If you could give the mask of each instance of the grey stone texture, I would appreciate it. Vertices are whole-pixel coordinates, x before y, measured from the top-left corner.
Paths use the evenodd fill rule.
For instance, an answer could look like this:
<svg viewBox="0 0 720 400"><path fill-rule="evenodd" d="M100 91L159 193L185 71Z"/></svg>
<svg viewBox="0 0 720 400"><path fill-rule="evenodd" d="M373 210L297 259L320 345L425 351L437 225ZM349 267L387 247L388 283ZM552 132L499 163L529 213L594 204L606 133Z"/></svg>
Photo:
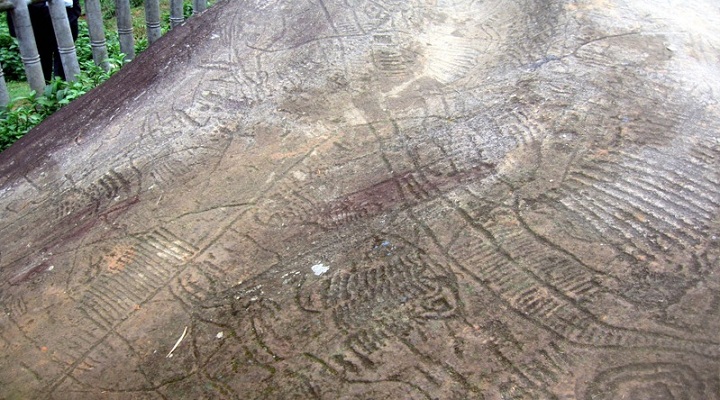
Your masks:
<svg viewBox="0 0 720 400"><path fill-rule="evenodd" d="M720 13L714 1L584 0L401 0L223 1L168 33L106 83L47 120L0 157L0 398L98 399L386 399L716 399L720 397L720 143L719 74Z"/></svg>

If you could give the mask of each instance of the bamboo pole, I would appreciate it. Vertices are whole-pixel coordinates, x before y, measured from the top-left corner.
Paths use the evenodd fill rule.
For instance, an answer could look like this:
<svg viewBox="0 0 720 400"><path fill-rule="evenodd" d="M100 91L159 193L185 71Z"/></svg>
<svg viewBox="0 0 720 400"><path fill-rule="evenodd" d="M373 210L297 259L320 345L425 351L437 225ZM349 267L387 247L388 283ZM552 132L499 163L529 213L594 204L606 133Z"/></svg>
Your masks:
<svg viewBox="0 0 720 400"><path fill-rule="evenodd" d="M39 94L44 93L45 81L32 27L28 8L25 0L13 0L14 8L12 12L13 21L23 63L30 88Z"/></svg>
<svg viewBox="0 0 720 400"><path fill-rule="evenodd" d="M129 61L135 58L134 41L132 26L132 17L130 11L130 4L129 0L116 0L116 14L121 52L125 54L125 60Z"/></svg>
<svg viewBox="0 0 720 400"><path fill-rule="evenodd" d="M192 1L193 7L193 15L199 14L207 9L207 0L194 0Z"/></svg>
<svg viewBox="0 0 720 400"><path fill-rule="evenodd" d="M1 63L0 65L0 107L5 107L9 104L10 100L9 94L4 76L4 72L3 71Z"/></svg>
<svg viewBox="0 0 720 400"><path fill-rule="evenodd" d="M162 34L160 26L160 13L159 0L145 0L145 11L147 35L148 41L150 45L160 38Z"/></svg>
<svg viewBox="0 0 720 400"><path fill-rule="evenodd" d="M184 19L183 0L170 0L171 13L170 17L171 27L173 28L183 23Z"/></svg>
<svg viewBox="0 0 720 400"><path fill-rule="evenodd" d="M99 66L105 71L109 71L108 53L105 35L101 8L99 0L85 0L86 18L87 21L94 63Z"/></svg>
<svg viewBox="0 0 720 400"><path fill-rule="evenodd" d="M48 5L55 34L66 81L75 81L77 75L81 72L77 58L76 51L67 14L64 0L49 0Z"/></svg>

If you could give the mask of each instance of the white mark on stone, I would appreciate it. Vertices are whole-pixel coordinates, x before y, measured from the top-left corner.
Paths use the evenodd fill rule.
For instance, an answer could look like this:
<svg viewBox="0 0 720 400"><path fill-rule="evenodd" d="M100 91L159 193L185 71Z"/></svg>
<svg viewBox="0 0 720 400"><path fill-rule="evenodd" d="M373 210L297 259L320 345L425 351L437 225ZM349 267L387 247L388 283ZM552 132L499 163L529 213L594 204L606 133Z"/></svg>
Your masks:
<svg viewBox="0 0 720 400"><path fill-rule="evenodd" d="M188 329L188 328L186 325L182 334L173 347L167 355L166 358L171 358L173 357L173 353L184 339L187 333Z"/></svg>
<svg viewBox="0 0 720 400"><path fill-rule="evenodd" d="M328 271L329 271L329 267L321 263L312 266L311 268L313 272L316 276L318 276L322 275Z"/></svg>
<svg viewBox="0 0 720 400"><path fill-rule="evenodd" d="M299 181L305 181L307 178L307 174L301 171L294 171L292 174L294 178L298 180Z"/></svg>

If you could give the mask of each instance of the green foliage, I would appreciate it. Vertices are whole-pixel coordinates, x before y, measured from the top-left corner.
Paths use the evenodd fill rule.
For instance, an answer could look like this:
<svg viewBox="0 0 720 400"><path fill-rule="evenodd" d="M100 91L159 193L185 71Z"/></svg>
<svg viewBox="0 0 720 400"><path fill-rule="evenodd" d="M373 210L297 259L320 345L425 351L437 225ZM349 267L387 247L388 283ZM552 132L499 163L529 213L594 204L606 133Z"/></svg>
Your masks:
<svg viewBox="0 0 720 400"><path fill-rule="evenodd" d="M79 63L82 71L74 82L66 82L57 78L49 83L42 94L38 94L33 91L27 96L14 98L6 109L0 109L0 151L6 148L47 117L62 107L103 82L120 69L124 62L124 54L121 53L117 34L113 32L108 33L106 40L109 55L108 60L111 69L107 72L94 64L92 54L87 23L83 20L79 20L79 36L75 44ZM18 62L17 67L23 74L11 76L6 73L6 78L16 80L24 80L24 69L20 59L19 50L15 47L3 47L0 51L0 56L13 50L17 56ZM14 65L11 61L8 66ZM15 39L9 38L15 43Z"/></svg>
<svg viewBox="0 0 720 400"><path fill-rule="evenodd" d="M100 0L100 7L102 11L102 16L104 20L108 20L113 18L114 16L115 18L116 7L115 0Z"/></svg>
<svg viewBox="0 0 720 400"><path fill-rule="evenodd" d="M24 67L20 56L19 49L16 39L10 36L5 16L0 14L0 64L2 64L3 71L6 80L24 80L25 78Z"/></svg>
<svg viewBox="0 0 720 400"><path fill-rule="evenodd" d="M134 43L135 51L136 55L147 49L148 45L149 47L149 42L146 36L142 36L142 37L136 39Z"/></svg>
<svg viewBox="0 0 720 400"><path fill-rule="evenodd" d="M32 104L36 97L34 91L28 99L20 99L30 101L30 105L23 105L11 110L0 110L0 150L4 150L21 137L33 127L40 123L46 116L37 112Z"/></svg>
<svg viewBox="0 0 720 400"><path fill-rule="evenodd" d="M122 57L114 60L109 59L110 71L105 71L90 60L84 62L81 66L83 72L76 77L76 81L68 82L56 78L47 85L45 89L44 96L48 101L44 106L49 113L53 112L72 101L106 80L113 74L118 71L123 63Z"/></svg>
<svg viewBox="0 0 720 400"><path fill-rule="evenodd" d="M78 37L75 43L76 52L79 64L92 60L92 50L90 42L88 26L87 22L83 19L78 20Z"/></svg>
<svg viewBox="0 0 720 400"><path fill-rule="evenodd" d="M168 32L171 28L171 23L170 18L171 14L169 9L163 9L161 12L161 30L163 35ZM192 2L188 1L183 1L183 16L186 20L192 16L193 9L192 6Z"/></svg>
<svg viewBox="0 0 720 400"><path fill-rule="evenodd" d="M106 45L108 53L111 59L112 58L116 57L121 53L120 46L119 38L117 32L107 32L106 35Z"/></svg>
<svg viewBox="0 0 720 400"><path fill-rule="evenodd" d="M24 81L6 81L6 85L8 90L9 97L11 98L22 97L27 97L31 90L28 83Z"/></svg>
<svg viewBox="0 0 720 400"><path fill-rule="evenodd" d="M39 95L32 90L29 96L14 99L6 109L0 109L0 150L4 150L47 117L59 109L106 80L113 74L119 70L123 63L123 55L119 54L115 57L109 59L110 71L105 71L90 61L84 61L81 65L82 71L74 82L67 82L56 78L47 85L43 94Z"/></svg>
<svg viewBox="0 0 720 400"><path fill-rule="evenodd" d="M16 40L7 34L0 34L0 62L2 65L4 75L6 80L25 80L25 75L24 68L20 54L18 45Z"/></svg>

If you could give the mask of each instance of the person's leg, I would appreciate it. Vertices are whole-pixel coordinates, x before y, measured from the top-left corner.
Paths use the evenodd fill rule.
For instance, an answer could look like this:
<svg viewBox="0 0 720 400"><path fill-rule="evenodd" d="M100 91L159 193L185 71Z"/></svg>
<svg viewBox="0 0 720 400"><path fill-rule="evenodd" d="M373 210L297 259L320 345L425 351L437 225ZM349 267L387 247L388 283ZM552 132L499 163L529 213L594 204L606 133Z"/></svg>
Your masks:
<svg viewBox="0 0 720 400"><path fill-rule="evenodd" d="M75 19L70 21L70 26L73 39L73 41L74 43L77 39L79 34L78 21L79 20Z"/></svg>
<svg viewBox="0 0 720 400"><path fill-rule="evenodd" d="M46 83L47 83L52 79L53 67L52 61L53 59L52 46L48 46L48 43L43 43L42 38L38 44L37 42L38 51L40 58L41 65Z"/></svg>
<svg viewBox="0 0 720 400"><path fill-rule="evenodd" d="M42 7L38 5L30 5L29 11L37 48L45 81L48 82L52 79L53 65L53 48L55 44L55 38L49 13L48 7Z"/></svg>

